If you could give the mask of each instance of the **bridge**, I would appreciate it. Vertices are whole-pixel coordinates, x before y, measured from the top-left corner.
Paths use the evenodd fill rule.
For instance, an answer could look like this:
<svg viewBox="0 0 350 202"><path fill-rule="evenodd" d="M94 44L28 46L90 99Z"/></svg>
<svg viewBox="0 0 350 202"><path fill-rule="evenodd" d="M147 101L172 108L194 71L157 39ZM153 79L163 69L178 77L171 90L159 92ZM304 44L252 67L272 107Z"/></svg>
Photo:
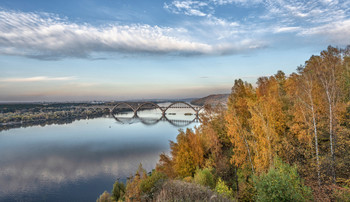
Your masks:
<svg viewBox="0 0 350 202"><path fill-rule="evenodd" d="M97 109L108 110L112 114L125 111L129 111L131 110L134 114L134 116L137 116L137 112L148 109L158 109L162 112L162 117L165 117L166 113L169 109L191 109L198 118L199 113L203 108L205 106L195 106L185 102L179 101L178 102L174 102L167 106L161 106L156 103L152 102L119 102L113 105L98 105L86 107L83 108L93 109Z"/></svg>

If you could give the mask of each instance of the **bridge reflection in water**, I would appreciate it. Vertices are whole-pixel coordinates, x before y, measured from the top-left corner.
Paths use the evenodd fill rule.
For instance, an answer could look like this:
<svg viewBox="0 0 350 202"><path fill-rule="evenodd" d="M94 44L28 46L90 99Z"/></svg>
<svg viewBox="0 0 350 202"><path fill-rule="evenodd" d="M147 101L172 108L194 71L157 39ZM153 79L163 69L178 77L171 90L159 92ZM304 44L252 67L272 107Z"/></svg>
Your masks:
<svg viewBox="0 0 350 202"><path fill-rule="evenodd" d="M119 117L112 114L112 115L117 122L117 123L124 124L130 124L141 123L148 126L155 125L160 122L165 122L165 121L176 127L185 127L193 123L199 123L200 121L201 120L197 117L193 118L195 119L189 120L169 119L169 118L165 116L161 116L160 118L142 117L139 117L137 114L132 117Z"/></svg>
<svg viewBox="0 0 350 202"><path fill-rule="evenodd" d="M193 106L185 102L177 102L171 103L166 106L162 106L155 103L150 102L138 103L134 103L120 102L115 105L110 110L111 115L115 118L118 123L125 124L131 124L140 122L145 125L154 125L162 121L167 121L172 125L176 127L184 127L189 125L193 123L200 122L199 115L200 111L203 110L203 106ZM189 109L189 111L185 114L186 118L182 117L179 119L170 118L166 115L174 115L177 113L170 113L171 110L180 110ZM142 117L138 113L149 110L156 110L158 115L157 117ZM133 117L118 116L118 114L125 114L125 112L129 112L128 114ZM195 115L193 119L191 118Z"/></svg>
<svg viewBox="0 0 350 202"><path fill-rule="evenodd" d="M193 106L185 102L179 101L177 102L171 103L170 105L166 106L161 106L156 103L150 102L138 103L124 102L120 102L113 106L113 108L109 108L112 114L120 112L124 110L129 110L133 111L134 115L137 115L138 112L143 110L152 109L158 109L162 114L162 116L165 116L166 112L172 109L189 109L193 110L198 119L198 116L201 110L203 110L203 106Z"/></svg>

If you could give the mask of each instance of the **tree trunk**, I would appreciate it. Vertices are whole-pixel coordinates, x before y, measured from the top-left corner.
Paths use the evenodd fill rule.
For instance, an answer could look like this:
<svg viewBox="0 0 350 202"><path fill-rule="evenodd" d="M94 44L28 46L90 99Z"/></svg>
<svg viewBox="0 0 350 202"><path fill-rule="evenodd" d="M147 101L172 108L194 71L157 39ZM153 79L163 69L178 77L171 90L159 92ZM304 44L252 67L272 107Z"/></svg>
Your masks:
<svg viewBox="0 0 350 202"><path fill-rule="evenodd" d="M318 183L320 187L321 185L320 168L319 156L318 145L318 139L317 128L315 115L313 103L312 98L311 96L311 107L313 122L314 131L315 145L316 159L317 165L317 169Z"/></svg>

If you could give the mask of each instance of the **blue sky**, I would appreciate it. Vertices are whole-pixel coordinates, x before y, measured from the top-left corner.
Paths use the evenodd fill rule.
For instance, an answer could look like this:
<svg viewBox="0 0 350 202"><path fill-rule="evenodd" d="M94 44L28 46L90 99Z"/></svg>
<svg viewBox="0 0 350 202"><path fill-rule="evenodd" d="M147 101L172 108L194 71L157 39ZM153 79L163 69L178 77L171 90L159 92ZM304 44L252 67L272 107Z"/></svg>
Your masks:
<svg viewBox="0 0 350 202"><path fill-rule="evenodd" d="M36 0L1 0L0 5L0 101L71 101L94 100L119 100L134 99L199 97L214 93L229 93L235 79L241 78L249 82L255 83L258 77L272 75L279 69L289 74L294 71L298 65L303 64L312 54L318 54L329 45L343 47L350 44L350 2L343 0L311 0L307 1L291 0L211 0L202 1L180 0L175 1L145 0L64 0L57 1Z"/></svg>

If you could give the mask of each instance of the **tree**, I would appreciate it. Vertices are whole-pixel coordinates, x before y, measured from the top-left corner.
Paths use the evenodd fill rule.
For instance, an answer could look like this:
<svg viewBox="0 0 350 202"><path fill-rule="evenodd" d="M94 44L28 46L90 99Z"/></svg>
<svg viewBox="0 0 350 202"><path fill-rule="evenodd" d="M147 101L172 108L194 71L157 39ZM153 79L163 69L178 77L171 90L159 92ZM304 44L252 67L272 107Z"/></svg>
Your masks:
<svg viewBox="0 0 350 202"><path fill-rule="evenodd" d="M141 163L140 163L135 175L136 176L130 176L130 178L127 182L125 196L125 200L128 201L140 201L141 199L141 191L140 186L141 182L147 178L147 174L145 170L143 168Z"/></svg>
<svg viewBox="0 0 350 202"><path fill-rule="evenodd" d="M124 189L126 189L125 185L121 182L118 181L118 180L114 183L113 187L112 192L111 191L113 200L118 201L118 200L123 198L124 195L126 190Z"/></svg>
<svg viewBox="0 0 350 202"><path fill-rule="evenodd" d="M312 201L312 193L310 188L304 185L303 181L299 176L296 168L288 165L278 158L274 158L274 166L269 169L268 173L262 174L258 177L255 177L255 185L257 192L256 200L259 201Z"/></svg>
<svg viewBox="0 0 350 202"><path fill-rule="evenodd" d="M294 84L296 87L295 91L291 93L296 94L296 100L299 105L299 102L301 107L299 113L304 119L304 121L308 127L308 131L311 130L314 136L314 144L316 159L316 169L317 173L318 185L321 186L320 162L318 140L318 133L317 114L317 106L315 103L315 98L317 95L317 93L315 97L315 93L317 89L317 84L315 75L313 69L309 68L306 69L300 66L298 70L299 75L295 76ZM307 65L311 65L310 63Z"/></svg>
<svg viewBox="0 0 350 202"><path fill-rule="evenodd" d="M253 146L253 137L251 133L251 127L248 120L252 117L248 109L248 102L255 99L255 93L251 84L245 83L240 79L235 81L235 83L232 89L231 95L229 96L228 103L228 108L226 116L228 134L230 138L233 145L233 155L231 161L238 167L245 167L249 166L254 174L253 155L251 149ZM248 158L249 163L245 162Z"/></svg>
<svg viewBox="0 0 350 202"><path fill-rule="evenodd" d="M172 152L171 152L174 164L174 169L178 176L183 177L189 176L193 176L197 167L202 167L204 160L204 153L203 149L199 135L195 133L191 130L187 128L186 132L180 131L177 137L177 142L171 142L171 148Z"/></svg>
<svg viewBox="0 0 350 202"><path fill-rule="evenodd" d="M103 194L99 195L101 196L95 201L98 202L113 202L113 201L110 195L107 191L104 191Z"/></svg>
<svg viewBox="0 0 350 202"><path fill-rule="evenodd" d="M341 53L339 49L329 46L326 51L322 51L320 56L312 56L307 63L306 69L312 69L316 74L321 87L322 87L322 91L326 101L326 105L328 109L328 118L329 124L328 124L330 147L331 165L332 179L333 183L336 183L335 158L335 142L336 136L335 125L337 124L336 109L338 104L339 98L339 88L337 84L337 80L340 74L341 61Z"/></svg>

